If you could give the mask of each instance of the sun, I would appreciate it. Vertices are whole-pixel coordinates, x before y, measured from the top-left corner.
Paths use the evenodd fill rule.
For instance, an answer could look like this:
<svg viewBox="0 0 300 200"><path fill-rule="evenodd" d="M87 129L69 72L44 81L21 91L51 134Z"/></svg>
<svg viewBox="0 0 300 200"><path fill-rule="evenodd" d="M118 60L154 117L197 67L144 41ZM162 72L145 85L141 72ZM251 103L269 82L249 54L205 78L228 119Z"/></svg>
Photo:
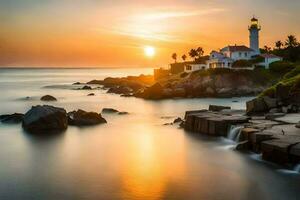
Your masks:
<svg viewBox="0 0 300 200"><path fill-rule="evenodd" d="M147 57L153 57L155 54L155 48L151 46L148 46L144 47L144 52Z"/></svg>

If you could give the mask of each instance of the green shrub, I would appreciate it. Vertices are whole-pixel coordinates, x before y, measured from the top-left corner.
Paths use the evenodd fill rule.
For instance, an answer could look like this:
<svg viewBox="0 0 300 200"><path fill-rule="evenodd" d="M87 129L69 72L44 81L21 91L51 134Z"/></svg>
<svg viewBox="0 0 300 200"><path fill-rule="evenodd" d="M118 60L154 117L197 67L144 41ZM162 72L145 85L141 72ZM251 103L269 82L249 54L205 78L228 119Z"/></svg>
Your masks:
<svg viewBox="0 0 300 200"><path fill-rule="evenodd" d="M278 73L286 73L290 71L294 68L294 64L290 62L286 61L276 61L278 62L271 63L269 67L271 72Z"/></svg>
<svg viewBox="0 0 300 200"><path fill-rule="evenodd" d="M264 62L264 57L260 56L257 56L253 58L249 61L253 64L257 64L263 62Z"/></svg>
<svg viewBox="0 0 300 200"><path fill-rule="evenodd" d="M232 65L232 67L251 67L252 65L251 61L245 60L239 60L235 61Z"/></svg>

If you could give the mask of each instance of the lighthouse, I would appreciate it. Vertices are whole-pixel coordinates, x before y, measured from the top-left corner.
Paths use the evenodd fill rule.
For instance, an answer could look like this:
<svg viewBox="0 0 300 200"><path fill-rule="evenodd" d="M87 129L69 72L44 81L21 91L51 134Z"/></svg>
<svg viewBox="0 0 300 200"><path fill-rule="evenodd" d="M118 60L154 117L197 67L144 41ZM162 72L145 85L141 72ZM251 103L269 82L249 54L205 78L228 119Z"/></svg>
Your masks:
<svg viewBox="0 0 300 200"><path fill-rule="evenodd" d="M250 44L250 48L254 50L256 54L260 54L259 45L259 32L261 29L261 27L258 22L258 18L257 20L254 16L251 20L251 24L248 28L250 34L249 38Z"/></svg>

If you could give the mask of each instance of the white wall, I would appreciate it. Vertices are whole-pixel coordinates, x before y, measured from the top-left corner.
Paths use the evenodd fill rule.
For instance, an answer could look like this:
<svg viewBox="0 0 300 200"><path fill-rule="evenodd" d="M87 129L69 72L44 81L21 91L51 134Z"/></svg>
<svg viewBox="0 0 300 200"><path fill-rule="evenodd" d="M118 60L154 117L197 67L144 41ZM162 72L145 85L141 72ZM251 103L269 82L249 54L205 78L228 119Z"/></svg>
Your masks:
<svg viewBox="0 0 300 200"><path fill-rule="evenodd" d="M240 51L236 51L238 52L234 52L231 54L231 58L234 60L247 60L251 59L252 53L253 52L248 51L250 52Z"/></svg>
<svg viewBox="0 0 300 200"><path fill-rule="evenodd" d="M265 58L265 61L261 63L257 64L263 66L267 69L269 69L270 64L274 62L280 61L283 59L281 58Z"/></svg>

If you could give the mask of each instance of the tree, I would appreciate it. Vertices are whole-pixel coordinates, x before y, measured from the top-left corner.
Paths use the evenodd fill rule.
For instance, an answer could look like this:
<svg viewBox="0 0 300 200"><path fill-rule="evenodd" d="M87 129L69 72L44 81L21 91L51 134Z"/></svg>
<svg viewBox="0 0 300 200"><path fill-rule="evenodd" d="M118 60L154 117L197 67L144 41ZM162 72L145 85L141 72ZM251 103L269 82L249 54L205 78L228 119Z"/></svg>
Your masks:
<svg viewBox="0 0 300 200"><path fill-rule="evenodd" d="M283 45L282 41L278 40L280 41L275 42L275 46L278 50L282 50L280 49L284 46Z"/></svg>
<svg viewBox="0 0 300 200"><path fill-rule="evenodd" d="M183 55L182 56L182 60L185 61L187 57L185 54Z"/></svg>
<svg viewBox="0 0 300 200"><path fill-rule="evenodd" d="M172 54L172 60L173 58L176 64L177 61L177 54L175 53Z"/></svg>
<svg viewBox="0 0 300 200"><path fill-rule="evenodd" d="M293 48L298 46L300 44L297 42L297 38L293 35L289 35L285 43L286 46L289 47Z"/></svg>
<svg viewBox="0 0 300 200"><path fill-rule="evenodd" d="M190 57L195 59L196 61L196 57L199 55L197 50L193 49L192 48L189 52L189 55Z"/></svg>
<svg viewBox="0 0 300 200"><path fill-rule="evenodd" d="M270 49L272 48L265 45L264 48L264 52L268 53L271 52L272 49Z"/></svg>
<svg viewBox="0 0 300 200"><path fill-rule="evenodd" d="M202 47L198 47L196 51L197 51L198 55L198 57L199 57L203 56L204 52L203 48Z"/></svg>

